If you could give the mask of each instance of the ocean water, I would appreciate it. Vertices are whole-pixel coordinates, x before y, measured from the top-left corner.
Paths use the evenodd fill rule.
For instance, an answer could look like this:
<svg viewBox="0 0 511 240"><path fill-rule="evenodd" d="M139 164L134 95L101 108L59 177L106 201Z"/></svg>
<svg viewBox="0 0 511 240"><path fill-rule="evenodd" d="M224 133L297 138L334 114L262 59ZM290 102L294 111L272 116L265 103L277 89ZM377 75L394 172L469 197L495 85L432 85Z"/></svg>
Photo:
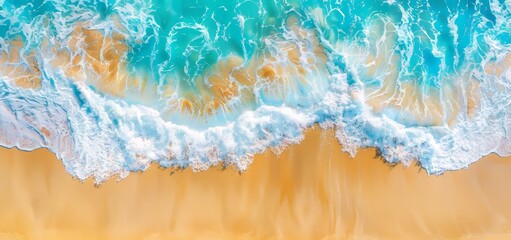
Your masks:
<svg viewBox="0 0 511 240"><path fill-rule="evenodd" d="M92 177L99 183L115 175L121 178L132 172L145 170L152 162L167 167L189 168L203 170L216 165L233 165L243 171L248 168L254 155L269 149L279 152L288 145L300 142L306 129L317 125L322 128L333 128L344 150L354 155L360 148L375 147L388 162L409 165L415 159L429 174L440 174L446 171L462 169L488 153L511 156L511 1L368 1L265 0L261 1L211 0L174 1L158 0L0 0L0 146L30 150L47 147L59 157L70 174L82 180Z"/></svg>

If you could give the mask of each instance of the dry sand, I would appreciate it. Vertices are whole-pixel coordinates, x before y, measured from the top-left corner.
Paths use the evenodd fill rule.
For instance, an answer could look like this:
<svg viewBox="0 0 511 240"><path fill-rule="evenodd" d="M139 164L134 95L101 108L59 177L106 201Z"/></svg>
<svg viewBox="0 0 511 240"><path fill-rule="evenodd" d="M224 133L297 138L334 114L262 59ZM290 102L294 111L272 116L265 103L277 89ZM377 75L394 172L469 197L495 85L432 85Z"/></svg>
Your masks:
<svg viewBox="0 0 511 240"><path fill-rule="evenodd" d="M511 189L508 185L511 181L511 160L491 155L474 164L468 169L437 176L429 176L417 167L389 166L376 157L373 149L363 150L353 159L341 151L332 131L311 130L301 144L288 147L279 157L270 152L257 156L247 172L240 174L233 170L211 170L195 174L188 170L169 175L170 171L154 167L142 174L134 174L119 182L112 180L97 188L90 181L81 183L66 173L62 164L47 150L24 152L17 150L0 149L0 239L271 239L505 239L511 239Z"/></svg>

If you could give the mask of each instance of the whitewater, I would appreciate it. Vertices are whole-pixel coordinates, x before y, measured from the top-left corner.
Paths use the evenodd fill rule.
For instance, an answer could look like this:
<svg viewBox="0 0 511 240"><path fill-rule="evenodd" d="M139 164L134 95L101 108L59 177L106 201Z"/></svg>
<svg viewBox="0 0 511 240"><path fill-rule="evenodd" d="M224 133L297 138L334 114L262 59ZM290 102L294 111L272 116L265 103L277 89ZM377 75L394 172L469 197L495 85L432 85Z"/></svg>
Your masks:
<svg viewBox="0 0 511 240"><path fill-rule="evenodd" d="M234 166L242 171L248 168L254 156L269 149L278 152L290 144L297 144L302 140L304 131L311 127L334 128L339 142L353 157L360 148L375 147L387 162L409 165L415 160L431 175L465 168L485 155L495 153L506 157L511 152L511 1L406 1L220 0L171 1L157 0L0 0L0 146L28 151L45 147L56 154L71 175L81 180L93 177L98 184L114 176L124 178L131 172L146 170L153 162L165 167L205 170L212 166Z"/></svg>

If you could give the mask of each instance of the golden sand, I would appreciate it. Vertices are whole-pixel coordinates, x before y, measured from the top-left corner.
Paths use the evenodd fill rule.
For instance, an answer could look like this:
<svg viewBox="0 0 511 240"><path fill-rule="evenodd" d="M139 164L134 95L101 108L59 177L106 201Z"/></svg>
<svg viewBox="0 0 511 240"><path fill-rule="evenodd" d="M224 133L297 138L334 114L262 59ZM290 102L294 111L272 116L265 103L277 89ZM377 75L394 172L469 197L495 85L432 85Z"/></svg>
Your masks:
<svg viewBox="0 0 511 240"><path fill-rule="evenodd" d="M24 88L36 89L41 86L40 77L40 71L36 63L35 55L35 51L31 51L22 55L20 49L24 46L24 42L20 39L16 39L9 43L8 51L0 51L0 76L6 77L10 79L18 86ZM21 60L22 57L24 61Z"/></svg>
<svg viewBox="0 0 511 240"><path fill-rule="evenodd" d="M270 152L258 156L246 172L239 174L232 170L211 170L195 174L188 170L169 175L170 171L154 167L142 174L134 174L119 182L113 180L96 189L90 181L81 183L67 174L62 165L49 151L41 150L30 152L0 149L0 239L301 239L511 239L511 191L508 185L511 179L511 160L491 155L472 165L469 169L447 173L441 176L429 176L417 167L389 166L376 157L373 149L363 150L353 159L341 151L332 131L311 130L301 144L288 147L279 157Z"/></svg>

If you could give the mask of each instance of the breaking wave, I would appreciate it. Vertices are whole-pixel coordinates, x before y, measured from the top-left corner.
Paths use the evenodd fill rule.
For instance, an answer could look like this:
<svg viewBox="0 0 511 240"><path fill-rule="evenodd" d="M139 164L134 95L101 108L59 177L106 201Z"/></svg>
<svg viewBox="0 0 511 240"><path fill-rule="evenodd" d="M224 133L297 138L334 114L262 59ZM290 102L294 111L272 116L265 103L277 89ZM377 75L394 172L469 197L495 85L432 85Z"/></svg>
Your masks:
<svg viewBox="0 0 511 240"><path fill-rule="evenodd" d="M93 176L99 183L114 175L124 177L134 171L144 171L152 162L167 167L192 168L199 171L218 164L234 165L241 170L247 169L253 156L269 148L276 150L301 141L305 129L318 125L323 128L335 128L337 139L353 156L359 148L376 147L387 162L409 164L416 159L431 175L463 168L487 154L511 155L511 1L420 1L412 3L405 1L330 1L298 0L253 1L227 0L168 1L160 0L24 0L0 0L0 145L28 150L47 148L56 153L70 174L82 180Z"/></svg>

